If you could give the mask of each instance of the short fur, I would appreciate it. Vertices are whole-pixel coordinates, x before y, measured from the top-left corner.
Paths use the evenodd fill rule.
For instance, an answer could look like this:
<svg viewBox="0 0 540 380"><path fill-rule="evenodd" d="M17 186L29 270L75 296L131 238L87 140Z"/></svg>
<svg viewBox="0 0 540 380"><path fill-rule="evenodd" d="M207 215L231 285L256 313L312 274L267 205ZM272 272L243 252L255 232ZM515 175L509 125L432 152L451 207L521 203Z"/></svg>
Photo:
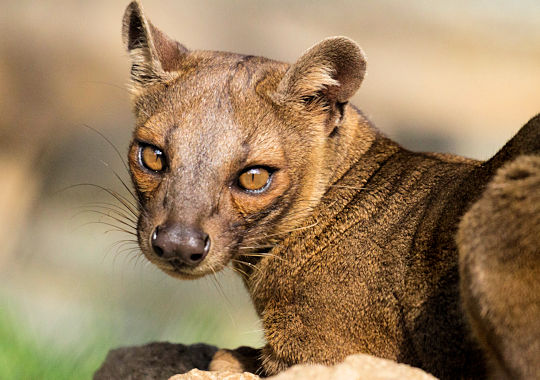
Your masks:
<svg viewBox="0 0 540 380"><path fill-rule="evenodd" d="M361 49L346 37L329 38L309 49L293 66L263 58L221 52L191 51L165 36L145 18L139 2L129 4L124 20L124 41L132 60L132 89L136 126L129 156L133 181L140 199L139 242L144 255L169 275L191 279L219 270L230 263L241 275L262 321L267 344L260 353L263 373L274 374L296 363L338 363L351 353L363 352L420 367L443 379L486 377L485 357L468 329L466 315L461 308L458 254L454 238L460 218L503 163L522 154L540 153L540 116L532 120L492 160L482 162L449 155L410 152L380 134L358 110L346 102L361 85L367 64ZM198 227L210 235L212 245L208 256L194 268L176 266L154 254L149 240L153 229L164 223ZM275 168L270 187L259 195L248 194L237 187L236 177L246 168L260 165ZM169 164L163 173L150 173L141 166L138 155L141 143L155 145L165 152Z"/></svg>
<svg viewBox="0 0 540 380"><path fill-rule="evenodd" d="M492 365L492 377L499 379L536 379L540 378L540 227L540 156L521 156L500 169L481 197L465 215L460 224L458 236L462 298L474 332Z"/></svg>

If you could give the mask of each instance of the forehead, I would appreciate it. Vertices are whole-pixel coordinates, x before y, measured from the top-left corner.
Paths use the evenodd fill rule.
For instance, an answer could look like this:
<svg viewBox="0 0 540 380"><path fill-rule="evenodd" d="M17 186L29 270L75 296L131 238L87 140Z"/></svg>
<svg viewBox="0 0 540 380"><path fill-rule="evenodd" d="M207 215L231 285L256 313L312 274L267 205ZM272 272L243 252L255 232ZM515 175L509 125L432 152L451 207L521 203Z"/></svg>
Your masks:
<svg viewBox="0 0 540 380"><path fill-rule="evenodd" d="M201 116L200 107L206 107L209 111L224 110L231 111L234 102L247 102L275 87L288 65L261 57L245 56L232 53L199 51L195 51L188 54L181 62L177 71L170 74L174 78L169 81L161 84L149 87L135 99L134 106L138 125L144 124L149 117L162 113L181 113Z"/></svg>
<svg viewBox="0 0 540 380"><path fill-rule="evenodd" d="M227 155L238 155L249 149L248 143L255 138L270 137L267 133L255 132L268 123L272 117L272 108L268 95L276 86L287 65L262 58L225 53L214 53L198 52L191 55L179 72L179 77L167 84L157 86L141 96L136 102L136 111L138 115L138 125L135 137L162 147L173 145L180 150L186 146L192 155L197 151L198 159L212 160L212 158Z"/></svg>

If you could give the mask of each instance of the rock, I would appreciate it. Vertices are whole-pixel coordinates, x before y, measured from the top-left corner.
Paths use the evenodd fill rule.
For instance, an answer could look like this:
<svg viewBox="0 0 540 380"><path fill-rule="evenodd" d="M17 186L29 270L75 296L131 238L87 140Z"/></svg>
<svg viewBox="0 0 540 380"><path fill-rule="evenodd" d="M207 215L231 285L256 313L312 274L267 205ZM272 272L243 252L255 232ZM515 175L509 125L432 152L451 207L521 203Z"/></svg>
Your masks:
<svg viewBox="0 0 540 380"><path fill-rule="evenodd" d="M175 374L184 373L194 368L204 369L208 369L209 364L217 350L216 347L204 344L185 345L181 344L174 344L166 342L154 342L142 346L130 347L123 347L110 351L102 365L94 375L94 380L128 379L133 380L141 380L166 379Z"/></svg>
<svg viewBox="0 0 540 380"><path fill-rule="evenodd" d="M202 344L187 345L164 342L154 342L143 346L127 347L111 350L102 366L94 375L94 380L128 379L133 380L159 380L163 379L180 380L260 380L260 376L247 372L235 372L230 370L214 371L208 371L210 364L213 359L229 361L224 355L236 352L249 353L250 347L242 347L236 350L219 350L213 346ZM382 380L436 380L436 378L420 369L403 364L365 354L356 354L348 357L340 364L329 366L314 364L308 364L296 365L277 375L266 379L271 380Z"/></svg>
<svg viewBox="0 0 540 380"><path fill-rule="evenodd" d="M356 354L347 357L344 362L333 366L315 365L297 365L275 376L268 378L268 380L298 380L302 379L317 380L405 380L436 380L436 378L420 369L404 364L400 364L390 360L378 358L367 354Z"/></svg>
<svg viewBox="0 0 540 380"><path fill-rule="evenodd" d="M344 362L333 366L318 365L312 364L296 365L277 375L266 379L268 380L302 380L306 379L313 380L436 380L436 378L420 369L388 360L364 354L356 354L346 358ZM197 370L193 370L187 373L171 377L169 380L257 380L261 378L248 372L240 373L235 373L228 371L223 372L213 371L212 372Z"/></svg>
<svg viewBox="0 0 540 380"><path fill-rule="evenodd" d="M241 373L235 373L228 371L223 372L213 371L202 371L197 369L193 369L187 373L183 374L176 375L169 378L169 380L258 380L261 378L258 376L247 372Z"/></svg>

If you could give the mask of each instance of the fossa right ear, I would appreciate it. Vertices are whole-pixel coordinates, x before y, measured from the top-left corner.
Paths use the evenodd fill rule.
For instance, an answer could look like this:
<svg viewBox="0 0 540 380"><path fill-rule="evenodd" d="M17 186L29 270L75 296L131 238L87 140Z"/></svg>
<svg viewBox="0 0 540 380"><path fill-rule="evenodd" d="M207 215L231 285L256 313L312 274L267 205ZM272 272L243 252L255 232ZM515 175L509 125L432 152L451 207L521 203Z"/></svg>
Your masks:
<svg viewBox="0 0 540 380"><path fill-rule="evenodd" d="M136 0L131 2L126 9L123 20L122 36L125 47L130 54L131 62L131 77L132 93L136 96L144 87L161 82L167 81L176 77L175 72L183 58L189 51L181 44L171 39L157 28L150 23L145 16L140 1Z"/></svg>

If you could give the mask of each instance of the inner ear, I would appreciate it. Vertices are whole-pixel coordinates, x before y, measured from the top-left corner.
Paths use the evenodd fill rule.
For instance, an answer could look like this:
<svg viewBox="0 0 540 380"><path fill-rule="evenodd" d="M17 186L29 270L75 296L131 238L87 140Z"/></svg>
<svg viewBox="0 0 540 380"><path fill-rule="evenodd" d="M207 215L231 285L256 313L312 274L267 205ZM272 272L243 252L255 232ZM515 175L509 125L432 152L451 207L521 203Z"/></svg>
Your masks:
<svg viewBox="0 0 540 380"><path fill-rule="evenodd" d="M323 110L326 115L326 132L329 137L333 137L336 133L344 118L345 108L348 102L340 102L336 100L334 101L331 99L336 99L335 95L330 92L336 87L334 86L331 88L318 91L316 94L307 96L301 97L301 101L305 106L306 110L311 111L319 111Z"/></svg>
<svg viewBox="0 0 540 380"><path fill-rule="evenodd" d="M149 23L151 33L158 59L164 71L173 71L178 69L180 63L185 55L189 50L179 43L171 39L164 33L152 24Z"/></svg>
<svg viewBox="0 0 540 380"><path fill-rule="evenodd" d="M288 69L278 86L276 94L279 101L284 102L301 103L307 106L308 110L316 108L322 109L328 113L328 133L332 133L343 118L346 104L360 86L365 75L366 65L365 57L360 47L353 41L346 37L333 37L324 40L311 48L294 64Z"/></svg>
<svg viewBox="0 0 540 380"><path fill-rule="evenodd" d="M185 47L170 38L149 22L145 16L141 5L139 1L133 1L127 7L124 15L122 32L124 44L127 50L130 54L132 66L131 72L132 82L136 91L141 87L171 78L171 73L178 69L183 58L188 51Z"/></svg>

